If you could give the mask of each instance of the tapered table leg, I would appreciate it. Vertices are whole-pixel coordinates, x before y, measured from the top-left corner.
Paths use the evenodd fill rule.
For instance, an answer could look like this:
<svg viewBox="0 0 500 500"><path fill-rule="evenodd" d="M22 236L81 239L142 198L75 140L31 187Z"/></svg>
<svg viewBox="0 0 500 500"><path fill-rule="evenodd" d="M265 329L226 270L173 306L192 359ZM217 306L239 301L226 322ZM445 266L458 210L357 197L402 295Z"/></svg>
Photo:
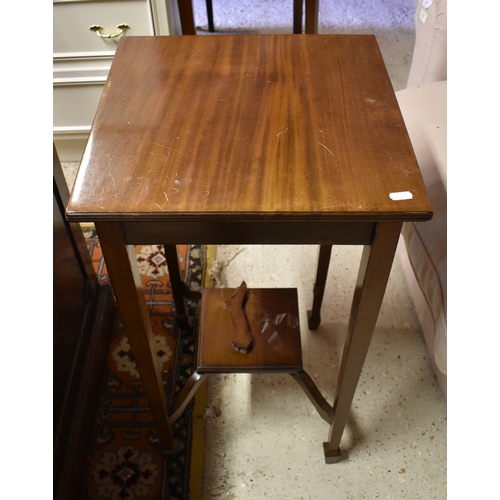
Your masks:
<svg viewBox="0 0 500 500"><path fill-rule="evenodd" d="M316 279L313 290L313 303L312 310L308 311L308 326L310 330L316 330L319 326L321 319L320 313L324 294L324 291L327 279L329 265L331 256L332 246L330 245L321 245L319 248L317 271Z"/></svg>
<svg viewBox="0 0 500 500"><path fill-rule="evenodd" d="M346 425L348 415L377 320L393 261L402 225L400 222L379 222L376 227L374 238L371 245L364 247L352 305L347 334L341 363L339 376L333 408L333 422L330 428L329 439L324 445L326 463L336 463L340 458L340 441Z"/></svg>
<svg viewBox="0 0 500 500"><path fill-rule="evenodd" d="M115 222L96 222L95 224L111 284L135 361L140 375L141 380L159 436L160 441L166 452L174 452L174 445L168 415L168 403L162 381L149 317L138 270L133 247L126 246L120 224Z"/></svg>

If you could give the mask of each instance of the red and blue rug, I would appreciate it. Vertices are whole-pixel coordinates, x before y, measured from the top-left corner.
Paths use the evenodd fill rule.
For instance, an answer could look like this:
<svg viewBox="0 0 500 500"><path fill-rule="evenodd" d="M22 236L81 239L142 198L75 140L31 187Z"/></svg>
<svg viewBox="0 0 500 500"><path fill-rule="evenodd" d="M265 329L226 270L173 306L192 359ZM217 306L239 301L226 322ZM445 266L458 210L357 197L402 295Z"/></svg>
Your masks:
<svg viewBox="0 0 500 500"><path fill-rule="evenodd" d="M158 436L123 325L118 320L109 349L106 374L101 390L100 403L89 453L85 486L80 500L187 500L190 496L190 486L203 479L190 477L193 434L193 400L173 426L173 434L179 450L174 456L162 455ZM189 377L193 369L195 341L198 317L198 301L186 301L189 318L189 327L181 331L174 321L174 307L165 256L161 245L135 246L136 256L156 344L157 353L167 396L172 397ZM201 287L204 267L204 250L202 246L185 246L177 246L180 265L186 283L195 289ZM100 281L104 283L108 281L107 273L95 229L85 229L84 233L96 272Z"/></svg>

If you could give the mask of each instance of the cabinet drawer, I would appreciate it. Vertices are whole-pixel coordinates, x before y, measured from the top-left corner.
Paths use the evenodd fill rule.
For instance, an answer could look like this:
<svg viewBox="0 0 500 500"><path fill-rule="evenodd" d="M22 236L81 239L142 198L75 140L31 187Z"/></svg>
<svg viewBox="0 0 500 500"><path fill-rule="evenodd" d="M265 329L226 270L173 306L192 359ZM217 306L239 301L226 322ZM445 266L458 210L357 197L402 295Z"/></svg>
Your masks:
<svg viewBox="0 0 500 500"><path fill-rule="evenodd" d="M114 53L121 37L107 39L99 37L96 32L90 30L90 26L98 25L103 28L101 33L115 35L121 31L116 26L125 23L130 27L123 36L142 36L155 35L151 4L149 0L98 0L94 1L84 0L75 1L53 0L53 50L55 56L61 57L79 54L96 55L100 53Z"/></svg>
<svg viewBox="0 0 500 500"><path fill-rule="evenodd" d="M104 83L100 84L64 85L53 86L53 118L54 132L57 134L80 133L88 132L93 121L102 92L104 87Z"/></svg>

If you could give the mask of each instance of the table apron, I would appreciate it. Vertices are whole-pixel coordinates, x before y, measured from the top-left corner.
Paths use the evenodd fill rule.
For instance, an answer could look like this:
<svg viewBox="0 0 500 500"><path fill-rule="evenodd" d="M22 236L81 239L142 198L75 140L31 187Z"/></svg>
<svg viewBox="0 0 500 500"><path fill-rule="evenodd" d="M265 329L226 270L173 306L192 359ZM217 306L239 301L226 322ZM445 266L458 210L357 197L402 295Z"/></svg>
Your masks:
<svg viewBox="0 0 500 500"><path fill-rule="evenodd" d="M365 221L355 221L349 222L308 220L282 221L261 220L257 221L188 221L182 222L174 221L152 222L143 220L135 222L120 222L126 243L130 245L143 244L317 244L348 245L367 245L371 244L377 222Z"/></svg>

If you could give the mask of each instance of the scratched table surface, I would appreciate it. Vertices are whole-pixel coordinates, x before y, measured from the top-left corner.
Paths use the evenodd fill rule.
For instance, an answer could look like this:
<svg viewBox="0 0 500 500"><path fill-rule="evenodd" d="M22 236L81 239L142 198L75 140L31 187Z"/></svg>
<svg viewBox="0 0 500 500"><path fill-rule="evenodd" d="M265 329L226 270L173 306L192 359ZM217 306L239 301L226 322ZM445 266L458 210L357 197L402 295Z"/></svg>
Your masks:
<svg viewBox="0 0 500 500"><path fill-rule="evenodd" d="M258 217L262 218L364 220L424 220L430 218L432 211L396 99L374 35L236 35L205 37L124 37L120 42L102 96L67 211L68 219L78 221L160 219L165 217L194 219Z"/></svg>

